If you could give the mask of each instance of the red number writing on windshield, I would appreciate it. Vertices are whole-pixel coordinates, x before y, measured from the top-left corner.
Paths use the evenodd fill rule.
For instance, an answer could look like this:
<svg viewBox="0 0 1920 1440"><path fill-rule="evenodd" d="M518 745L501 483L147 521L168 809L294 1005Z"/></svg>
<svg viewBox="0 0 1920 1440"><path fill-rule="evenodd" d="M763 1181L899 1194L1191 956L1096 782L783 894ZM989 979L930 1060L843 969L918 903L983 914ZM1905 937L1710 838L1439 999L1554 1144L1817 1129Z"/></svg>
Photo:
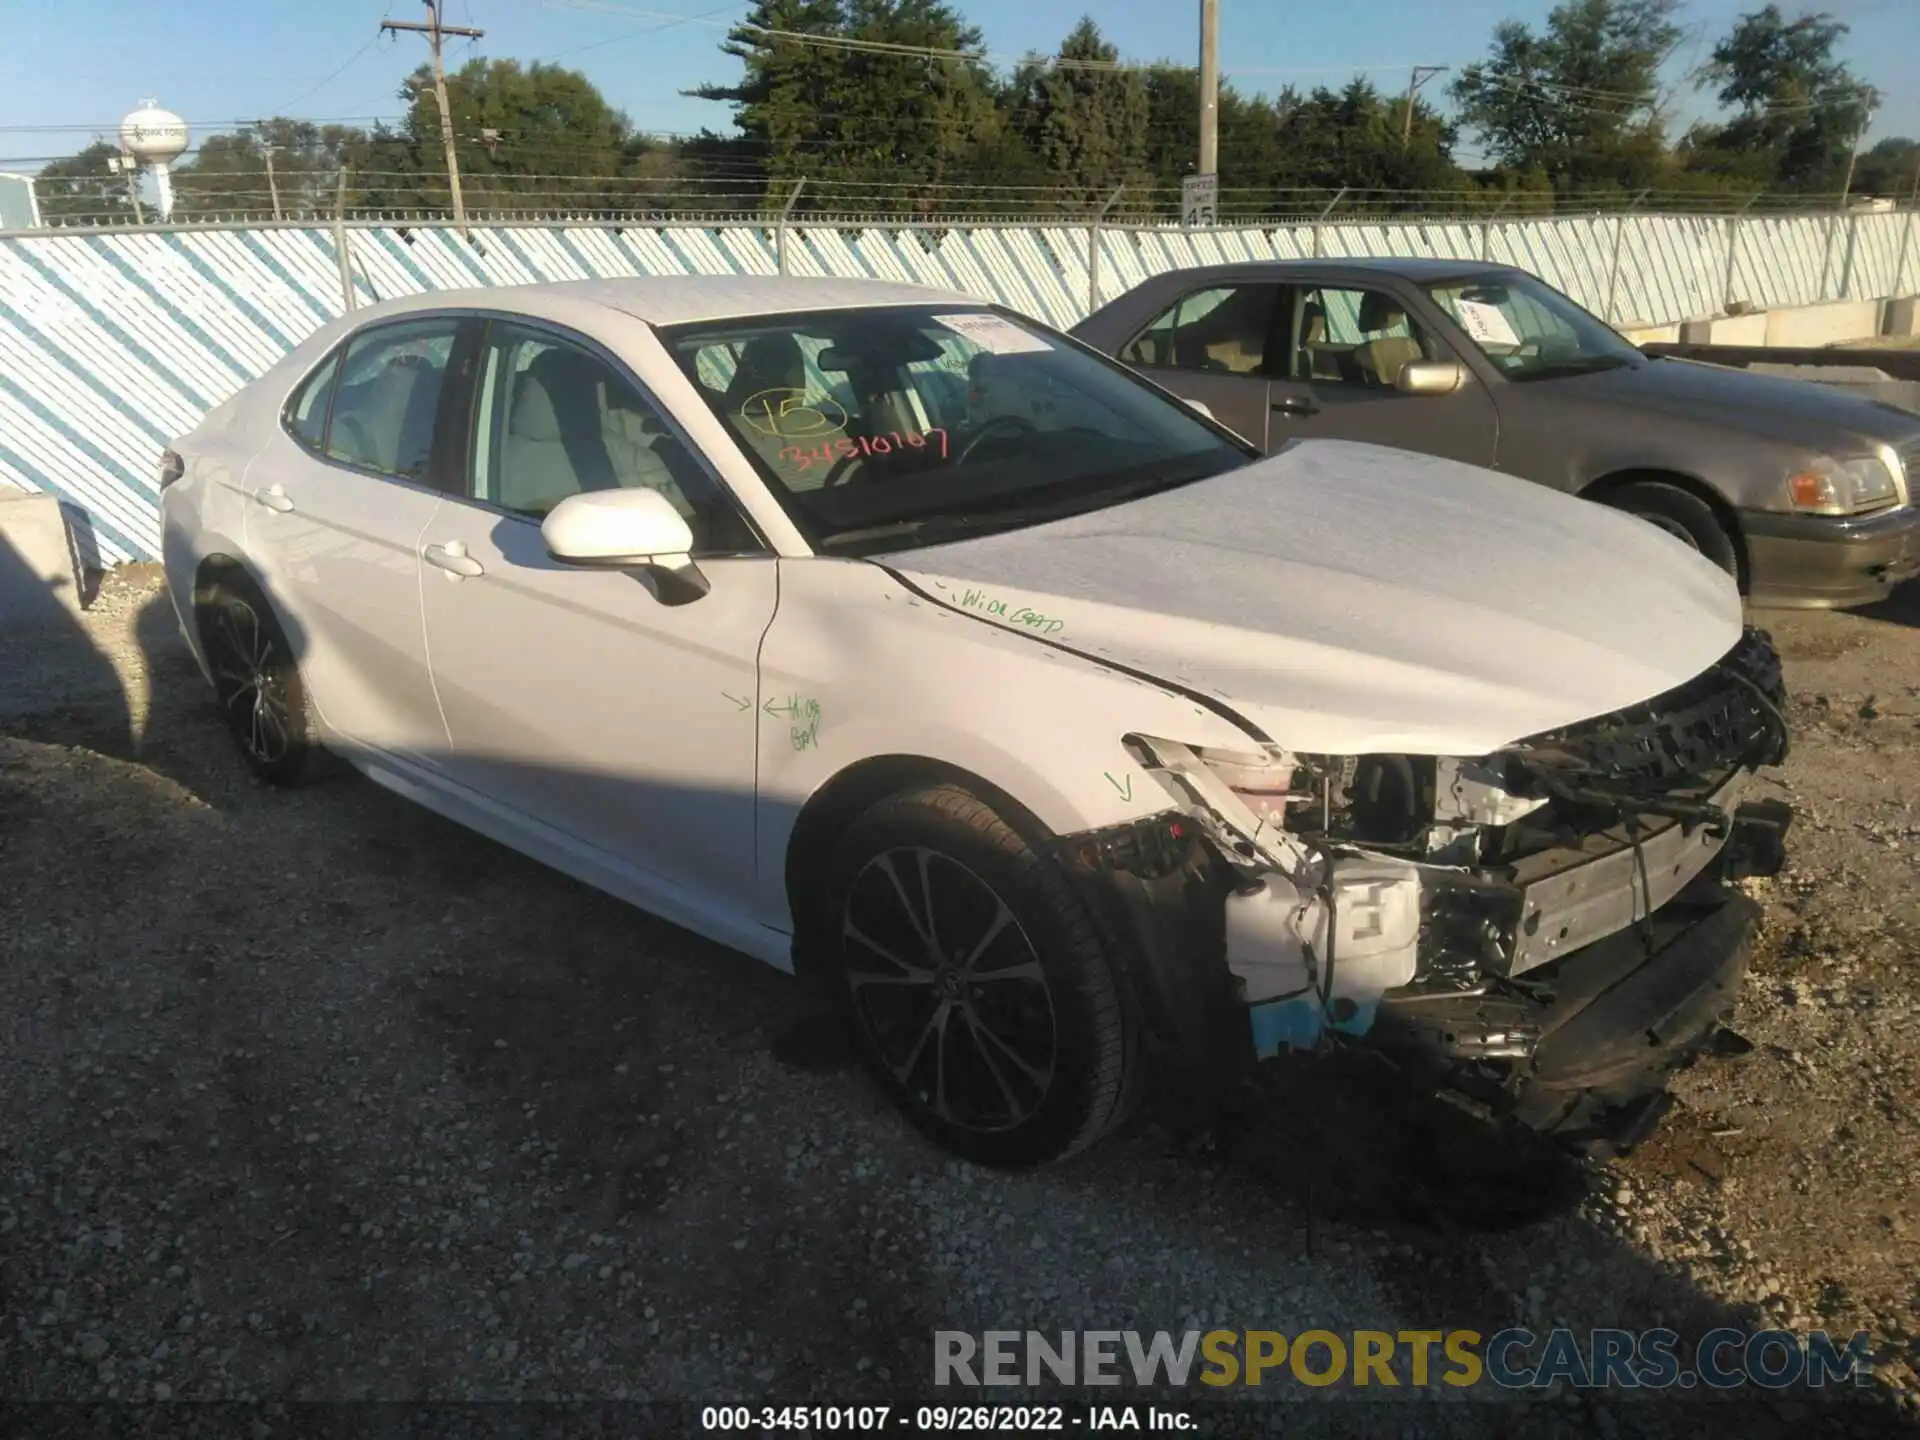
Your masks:
<svg viewBox="0 0 1920 1440"><path fill-rule="evenodd" d="M778 453L781 460L794 464L804 473L817 463L827 464L840 460L890 454L897 450L926 450L932 441L937 441L938 455L943 459L948 457L948 436L944 429L935 428L924 432L894 432L872 437L843 437L811 449L793 445L783 447Z"/></svg>

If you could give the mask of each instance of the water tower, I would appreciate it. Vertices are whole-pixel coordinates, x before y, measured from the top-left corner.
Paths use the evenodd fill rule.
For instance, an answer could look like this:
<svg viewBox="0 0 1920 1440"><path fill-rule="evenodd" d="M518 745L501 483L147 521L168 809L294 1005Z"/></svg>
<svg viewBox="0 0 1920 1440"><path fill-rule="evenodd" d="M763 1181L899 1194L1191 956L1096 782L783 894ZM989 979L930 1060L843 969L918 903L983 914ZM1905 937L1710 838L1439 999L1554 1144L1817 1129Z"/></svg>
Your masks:
<svg viewBox="0 0 1920 1440"><path fill-rule="evenodd" d="M122 120L120 138L123 149L138 164L148 169L154 177L159 215L163 221L170 218L173 202L170 164L188 147L188 130L184 120L172 112L159 108L156 101L149 99Z"/></svg>

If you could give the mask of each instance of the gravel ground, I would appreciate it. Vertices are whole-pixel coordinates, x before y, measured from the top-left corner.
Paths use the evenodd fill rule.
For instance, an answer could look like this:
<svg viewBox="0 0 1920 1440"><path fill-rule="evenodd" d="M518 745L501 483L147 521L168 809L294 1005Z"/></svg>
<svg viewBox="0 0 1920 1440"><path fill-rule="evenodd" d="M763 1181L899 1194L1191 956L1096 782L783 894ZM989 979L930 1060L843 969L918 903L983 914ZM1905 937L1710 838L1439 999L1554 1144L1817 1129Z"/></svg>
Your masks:
<svg viewBox="0 0 1920 1440"><path fill-rule="evenodd" d="M255 785L232 756L149 567L109 574L82 625L0 636L0 1018L4 1031L0 1193L0 1398L18 1401L815 1400L926 1397L935 1328L1444 1328L1785 1325L1873 1332L1877 1367L1867 1390L1738 1403L1743 1435L1773 1424L1868 1435L1914 1421L1920 1324L1915 936L1920 927L1920 595L1866 614L1769 617L1787 658L1798 744L1777 782L1802 811L1788 873L1755 885L1768 925L1740 1021L1756 1052L1689 1073L1665 1129L1625 1163L1547 1183L1439 1189L1410 1162L1403 1120L1371 1107L1339 1072L1274 1071L1250 1120L1201 1140L1145 1126L1062 1168L1008 1177L949 1162L903 1125L851 1064L833 1026L806 1014L793 982L468 835L354 777L293 794ZM1316 1403L1293 1419L1404 1433L1697 1433L1700 1406L1668 1398L1615 1413L1571 1390L1524 1402L1372 1409Z"/></svg>

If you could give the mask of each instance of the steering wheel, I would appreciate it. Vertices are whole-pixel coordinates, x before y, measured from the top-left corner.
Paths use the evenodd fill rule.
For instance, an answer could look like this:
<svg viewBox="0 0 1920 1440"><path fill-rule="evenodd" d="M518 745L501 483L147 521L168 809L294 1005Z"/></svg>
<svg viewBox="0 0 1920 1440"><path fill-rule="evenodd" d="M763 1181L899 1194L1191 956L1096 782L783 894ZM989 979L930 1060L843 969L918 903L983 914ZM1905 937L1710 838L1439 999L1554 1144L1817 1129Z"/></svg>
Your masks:
<svg viewBox="0 0 1920 1440"><path fill-rule="evenodd" d="M956 466L966 463L977 448L998 431L1005 430L1024 435L1038 434L1038 427L1026 417L1008 414L997 416L987 421L974 436L963 445L955 456L952 463Z"/></svg>
<svg viewBox="0 0 1920 1440"><path fill-rule="evenodd" d="M844 455L835 461L822 482L822 489L845 483L852 465L857 461L866 457L856 453L851 455Z"/></svg>

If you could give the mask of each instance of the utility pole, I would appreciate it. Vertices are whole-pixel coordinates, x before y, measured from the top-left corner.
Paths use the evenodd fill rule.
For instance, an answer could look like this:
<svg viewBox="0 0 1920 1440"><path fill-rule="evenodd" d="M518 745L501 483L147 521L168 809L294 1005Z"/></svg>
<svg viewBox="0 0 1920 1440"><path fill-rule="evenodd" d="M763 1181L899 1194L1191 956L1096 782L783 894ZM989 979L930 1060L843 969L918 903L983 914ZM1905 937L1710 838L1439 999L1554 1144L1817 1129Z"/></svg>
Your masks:
<svg viewBox="0 0 1920 1440"><path fill-rule="evenodd" d="M382 21L381 33L405 31L425 34L429 40L436 98L438 107L456 227L463 240L468 237L455 145L455 137L446 86L442 56L442 37L449 35L473 39L480 39L485 32L477 28L446 26L441 23L439 0L424 0L429 19L427 23Z"/></svg>
<svg viewBox="0 0 1920 1440"><path fill-rule="evenodd" d="M1870 108L1866 113L1859 129L1853 138L1848 159L1840 202L1840 208L1843 212L1847 208L1860 145L1872 122L1874 113Z"/></svg>
<svg viewBox="0 0 1920 1440"><path fill-rule="evenodd" d="M136 224L144 226L145 218L139 191L139 163L130 155L108 157L108 165L111 172L126 175L128 195L134 212Z"/></svg>
<svg viewBox="0 0 1920 1440"><path fill-rule="evenodd" d="M268 138L264 143L264 153L266 176L271 197L275 222L281 221L283 217L280 194L278 190L274 159L275 146Z"/></svg>
<svg viewBox="0 0 1920 1440"><path fill-rule="evenodd" d="M1403 122L1402 145L1403 150L1409 145L1415 98L1417 92L1427 80L1448 70L1448 66L1414 66L1405 98Z"/></svg>
<svg viewBox="0 0 1920 1440"><path fill-rule="evenodd" d="M1198 174L1202 176L1215 175L1218 169L1218 0L1200 0L1199 115L1199 141Z"/></svg>

